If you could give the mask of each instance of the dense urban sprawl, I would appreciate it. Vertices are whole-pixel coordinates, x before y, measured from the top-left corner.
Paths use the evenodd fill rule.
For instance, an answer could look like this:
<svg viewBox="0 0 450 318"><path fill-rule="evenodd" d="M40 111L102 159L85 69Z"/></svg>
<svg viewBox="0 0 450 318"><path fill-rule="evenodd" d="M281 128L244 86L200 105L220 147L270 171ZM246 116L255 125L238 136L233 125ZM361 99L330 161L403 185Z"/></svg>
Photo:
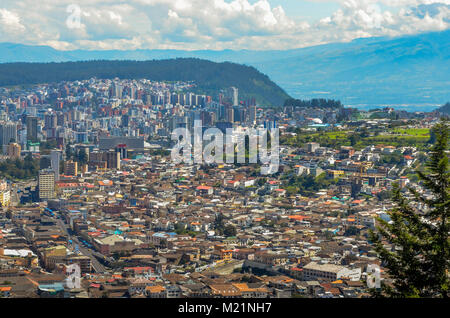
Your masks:
<svg viewBox="0 0 450 318"><path fill-rule="evenodd" d="M440 113L407 112L384 107L367 111L348 108L333 100L289 101L279 108L258 106L253 98L240 101L238 88L225 88L214 96L200 95L194 82L157 82L148 80L94 79L83 81L0 88L0 141L1 145L0 186L0 297L138 297L161 298L205 297L281 298L292 297L352 298L369 296L367 284L368 265L381 265L369 238L369 231L375 228L379 218L389 221L388 211L392 208L391 191L396 182L408 197L407 187L424 192L414 171L424 166L434 137L430 130L439 120ZM201 121L204 128L216 127L224 132L229 128L244 132L250 128L278 128L280 132L280 166L276 173L263 176L260 163L174 164L171 158L171 132L177 128L192 129L196 120ZM78 264L81 271L80 286L72 287L67 280L67 270L73 264ZM390 279L381 266L381 280L388 285Z"/></svg>

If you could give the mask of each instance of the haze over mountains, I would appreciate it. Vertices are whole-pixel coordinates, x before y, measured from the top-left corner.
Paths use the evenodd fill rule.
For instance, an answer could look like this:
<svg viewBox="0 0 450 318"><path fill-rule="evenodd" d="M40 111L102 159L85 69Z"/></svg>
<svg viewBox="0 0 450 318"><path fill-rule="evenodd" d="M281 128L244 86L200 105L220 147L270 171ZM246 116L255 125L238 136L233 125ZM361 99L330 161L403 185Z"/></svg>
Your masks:
<svg viewBox="0 0 450 318"><path fill-rule="evenodd" d="M0 63L15 62L55 62L93 60L139 60L164 59L182 57L194 57L218 62L229 61L253 66L267 75L293 97L302 99L317 98L327 98L340 99L345 105L363 108L370 108L388 105L399 107L406 106L410 109L421 110L429 110L450 101L450 30L437 32L398 38L374 38L360 39L347 43L338 43L291 50L267 51L234 51L230 50L218 51L137 50L131 51L59 51L49 47L39 46L29 46L7 43L0 43Z"/></svg>

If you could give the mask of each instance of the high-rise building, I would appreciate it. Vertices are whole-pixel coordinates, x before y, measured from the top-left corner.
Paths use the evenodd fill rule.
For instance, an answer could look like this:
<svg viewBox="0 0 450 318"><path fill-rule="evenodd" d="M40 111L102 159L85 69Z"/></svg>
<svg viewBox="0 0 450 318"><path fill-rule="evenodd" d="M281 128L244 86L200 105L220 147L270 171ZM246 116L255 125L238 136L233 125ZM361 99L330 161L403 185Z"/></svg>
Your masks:
<svg viewBox="0 0 450 318"><path fill-rule="evenodd" d="M123 86L117 83L115 83L113 89L114 97L120 99L122 98L123 92Z"/></svg>
<svg viewBox="0 0 450 318"><path fill-rule="evenodd" d="M38 139L38 118L33 116L28 116L26 117L27 135L27 140L29 140L33 142L36 142Z"/></svg>
<svg viewBox="0 0 450 318"><path fill-rule="evenodd" d="M57 121L57 117L56 113L46 113L44 116L44 128L47 138L55 138L56 136Z"/></svg>
<svg viewBox="0 0 450 318"><path fill-rule="evenodd" d="M238 106L239 104L238 93L238 89L234 87L232 87L233 95L233 106Z"/></svg>
<svg viewBox="0 0 450 318"><path fill-rule="evenodd" d="M234 118L235 122L240 122L242 123L246 121L247 115L247 109L243 107L234 107Z"/></svg>
<svg viewBox="0 0 450 318"><path fill-rule="evenodd" d="M10 143L8 146L7 151L8 157L12 159L15 159L20 158L21 154L21 146L17 143Z"/></svg>
<svg viewBox="0 0 450 318"><path fill-rule="evenodd" d="M115 151L109 151L104 155L106 156L107 168L109 169L113 169L120 170L121 166L120 157L120 153Z"/></svg>
<svg viewBox="0 0 450 318"><path fill-rule="evenodd" d="M0 202L2 207L6 207L9 206L11 197L10 192L10 190L3 190L5 191L0 191Z"/></svg>
<svg viewBox="0 0 450 318"><path fill-rule="evenodd" d="M80 169L82 174L84 174L88 173L89 169L89 168L88 164L83 164L85 165L82 165Z"/></svg>
<svg viewBox="0 0 450 318"><path fill-rule="evenodd" d="M239 104L239 99L238 88L234 87L230 87L227 91L226 93L227 97L227 99L231 101L233 107L234 106L238 106Z"/></svg>
<svg viewBox="0 0 450 318"><path fill-rule="evenodd" d="M2 153L6 153L8 146L11 142L16 142L17 140L17 124L15 123L9 122L5 122L0 124L0 141Z"/></svg>
<svg viewBox="0 0 450 318"><path fill-rule="evenodd" d="M0 180L0 203L2 207L4 207L9 206L10 202L10 191L7 182L4 180Z"/></svg>
<svg viewBox="0 0 450 318"><path fill-rule="evenodd" d="M136 97L136 90L137 88L133 85L132 85L129 90L130 92L130 98L132 99L136 99L137 95Z"/></svg>
<svg viewBox="0 0 450 318"><path fill-rule="evenodd" d="M234 123L234 108L231 106L227 106L225 109L226 121L229 122Z"/></svg>
<svg viewBox="0 0 450 318"><path fill-rule="evenodd" d="M57 126L57 115L54 113L46 113L44 117L44 119L45 129L49 129L56 128Z"/></svg>
<svg viewBox="0 0 450 318"><path fill-rule="evenodd" d="M74 161L70 160L71 161L66 161L64 165L64 171L65 175L73 176L77 176L78 174L78 163Z"/></svg>
<svg viewBox="0 0 450 318"><path fill-rule="evenodd" d="M249 122L252 124L256 124L256 105L250 105L249 108Z"/></svg>
<svg viewBox="0 0 450 318"><path fill-rule="evenodd" d="M39 175L39 199L42 200L46 200L55 198L55 174L53 170L51 169L43 169L45 170L40 170Z"/></svg>
<svg viewBox="0 0 450 318"><path fill-rule="evenodd" d="M170 92L168 90L164 95L164 102L163 100L164 105L167 105L172 103L171 96Z"/></svg>
<svg viewBox="0 0 450 318"><path fill-rule="evenodd" d="M215 113L213 112L202 111L200 115L201 116L201 120L204 126L206 127L213 126L215 122Z"/></svg>
<svg viewBox="0 0 450 318"><path fill-rule="evenodd" d="M55 173L55 180L58 181L59 181L60 162L62 157L62 154L60 150L52 150L50 155L51 159L51 168Z"/></svg>
<svg viewBox="0 0 450 318"><path fill-rule="evenodd" d="M122 114L122 127L129 127L129 122L130 116L128 114L124 114L123 116Z"/></svg>
<svg viewBox="0 0 450 318"><path fill-rule="evenodd" d="M64 126L65 118L64 114L66 114L62 112L58 112L56 116L57 116L57 126L61 126L62 127Z"/></svg>

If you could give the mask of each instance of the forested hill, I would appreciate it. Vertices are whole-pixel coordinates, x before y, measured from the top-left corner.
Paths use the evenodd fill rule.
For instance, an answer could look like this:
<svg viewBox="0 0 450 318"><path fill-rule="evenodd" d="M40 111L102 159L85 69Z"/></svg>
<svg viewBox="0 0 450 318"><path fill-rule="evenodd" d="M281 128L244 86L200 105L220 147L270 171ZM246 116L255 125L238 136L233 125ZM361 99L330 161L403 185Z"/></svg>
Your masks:
<svg viewBox="0 0 450 318"><path fill-rule="evenodd" d="M255 97L259 105L282 106L289 97L286 92L273 82L265 75L261 73L253 67L227 62L219 63L193 58L180 58L176 59L144 61L107 61L103 60L79 62L49 63L10 63L0 64L0 86L6 86L82 80L94 77L101 78L139 79L144 78L157 81L193 81L197 84L199 93L202 93L215 96L220 90L233 86L238 88L240 100Z"/></svg>

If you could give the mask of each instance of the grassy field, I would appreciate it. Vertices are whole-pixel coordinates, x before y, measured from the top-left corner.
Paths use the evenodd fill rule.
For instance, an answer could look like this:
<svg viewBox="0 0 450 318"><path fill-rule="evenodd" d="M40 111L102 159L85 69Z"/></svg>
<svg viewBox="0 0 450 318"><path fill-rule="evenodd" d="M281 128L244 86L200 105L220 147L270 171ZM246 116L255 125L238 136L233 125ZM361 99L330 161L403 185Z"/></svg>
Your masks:
<svg viewBox="0 0 450 318"><path fill-rule="evenodd" d="M426 128L408 128L406 129L402 128L398 128L393 130L393 133L397 133L398 134L411 136L418 137L429 138L430 136L430 130Z"/></svg>
<svg viewBox="0 0 450 318"><path fill-rule="evenodd" d="M374 144L374 145L381 144L388 146L393 146L397 147L404 146L414 146L421 147L425 145L429 139L429 136L420 136L398 135L399 136L393 135L379 135L381 136L369 137L365 138L362 142L363 145Z"/></svg>
<svg viewBox="0 0 450 318"><path fill-rule="evenodd" d="M387 132L387 134L381 134L374 136L360 138L354 146L358 150L370 145L378 145L393 146L397 147L402 146L414 146L420 148L418 149L425 147L430 137L430 133L429 129L423 128L395 128ZM338 148L341 146L350 146L350 136L354 133L351 131L331 131L325 132L305 133L297 136L297 137L285 139L285 144L301 146L308 142L317 142L324 146Z"/></svg>

